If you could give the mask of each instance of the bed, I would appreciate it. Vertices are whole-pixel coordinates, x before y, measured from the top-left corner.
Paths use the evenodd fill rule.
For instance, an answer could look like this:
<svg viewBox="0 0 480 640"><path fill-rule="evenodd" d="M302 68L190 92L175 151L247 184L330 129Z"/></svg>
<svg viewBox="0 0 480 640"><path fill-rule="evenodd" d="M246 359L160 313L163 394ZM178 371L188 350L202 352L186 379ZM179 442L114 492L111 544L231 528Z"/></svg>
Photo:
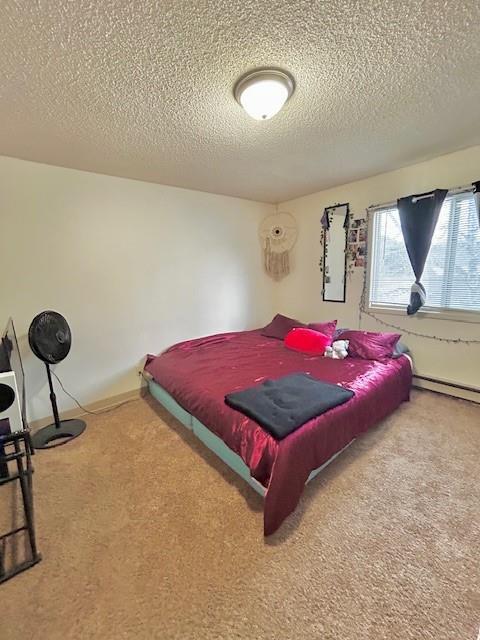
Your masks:
<svg viewBox="0 0 480 640"><path fill-rule="evenodd" d="M404 401L409 399L412 376L411 363L406 355L382 361L348 358L340 360L308 355L287 349L282 341L263 336L259 330L214 335L179 343L157 356L148 356L145 367L151 394L186 426L192 429L199 438L264 496L264 535L273 534L298 503L305 484L358 436L390 414ZM224 399L226 394L258 384L268 378L275 378L302 371L326 382L339 383L356 393L351 400L309 421L282 440L277 440L253 420L226 405Z"/></svg>

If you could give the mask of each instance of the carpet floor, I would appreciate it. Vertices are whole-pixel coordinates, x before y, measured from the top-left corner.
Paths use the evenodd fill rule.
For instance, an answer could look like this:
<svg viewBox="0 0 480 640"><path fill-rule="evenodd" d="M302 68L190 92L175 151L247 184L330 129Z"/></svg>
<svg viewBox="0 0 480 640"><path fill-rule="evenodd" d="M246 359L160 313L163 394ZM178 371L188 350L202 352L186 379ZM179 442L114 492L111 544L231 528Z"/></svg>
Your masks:
<svg viewBox="0 0 480 640"><path fill-rule="evenodd" d="M58 449L38 452L35 458L36 523L43 562L0 587L0 639L37 639L296 640L476 640L480 622L480 406L419 390L395 414L353 444L307 487L298 509L271 538L262 538L262 499L150 398L134 401L109 413L89 418L87 431L81 438ZM4 496L0 495L0 508L5 507Z"/></svg>

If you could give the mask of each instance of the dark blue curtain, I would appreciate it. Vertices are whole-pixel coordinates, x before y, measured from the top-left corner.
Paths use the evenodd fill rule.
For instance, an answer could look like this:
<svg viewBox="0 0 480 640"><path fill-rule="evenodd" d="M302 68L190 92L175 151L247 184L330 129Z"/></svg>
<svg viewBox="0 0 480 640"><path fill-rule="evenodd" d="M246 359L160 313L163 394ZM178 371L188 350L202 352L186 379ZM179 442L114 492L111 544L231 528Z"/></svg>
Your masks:
<svg viewBox="0 0 480 640"><path fill-rule="evenodd" d="M412 286L410 300L407 310L408 315L414 315L426 301L426 290L420 282L441 208L448 191L449 190L437 189L431 192L401 198L397 201L402 231L407 251L416 280Z"/></svg>

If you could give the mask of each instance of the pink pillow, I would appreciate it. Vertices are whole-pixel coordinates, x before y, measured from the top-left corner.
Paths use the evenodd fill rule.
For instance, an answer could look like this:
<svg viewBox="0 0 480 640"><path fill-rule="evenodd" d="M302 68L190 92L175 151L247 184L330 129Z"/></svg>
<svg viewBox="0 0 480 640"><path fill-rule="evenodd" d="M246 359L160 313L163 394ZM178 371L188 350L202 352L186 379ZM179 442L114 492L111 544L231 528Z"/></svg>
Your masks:
<svg viewBox="0 0 480 640"><path fill-rule="evenodd" d="M261 334L263 336L280 339L283 340L291 329L295 327L306 327L306 325L298 321L279 314L277 314L270 323L262 329Z"/></svg>
<svg viewBox="0 0 480 640"><path fill-rule="evenodd" d="M307 328L300 327L298 328L293 328L287 335L284 342L287 347L294 350L311 355L323 355L327 346L331 345L331 341L329 337L315 330Z"/></svg>
<svg viewBox="0 0 480 640"><path fill-rule="evenodd" d="M311 323L307 327L324 334L329 337L332 342L336 328L337 320L327 322Z"/></svg>
<svg viewBox="0 0 480 640"><path fill-rule="evenodd" d="M341 333L336 339L345 340L349 340L349 345L348 350L350 356L365 359L380 360L392 357L394 349L401 336L400 334L388 333L381 333L364 331L346 330Z"/></svg>

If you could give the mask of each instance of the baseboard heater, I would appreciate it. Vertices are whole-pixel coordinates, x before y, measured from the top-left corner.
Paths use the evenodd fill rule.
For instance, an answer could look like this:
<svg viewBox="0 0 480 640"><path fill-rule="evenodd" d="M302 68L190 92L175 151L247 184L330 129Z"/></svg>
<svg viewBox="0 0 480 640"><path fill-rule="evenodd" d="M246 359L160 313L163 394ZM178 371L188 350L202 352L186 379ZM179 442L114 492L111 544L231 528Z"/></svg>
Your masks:
<svg viewBox="0 0 480 640"><path fill-rule="evenodd" d="M480 394L480 388L478 388L466 385L463 385L440 379L431 377L414 374L412 378L416 379L437 384L454 389L458 389L464 391L477 394Z"/></svg>

